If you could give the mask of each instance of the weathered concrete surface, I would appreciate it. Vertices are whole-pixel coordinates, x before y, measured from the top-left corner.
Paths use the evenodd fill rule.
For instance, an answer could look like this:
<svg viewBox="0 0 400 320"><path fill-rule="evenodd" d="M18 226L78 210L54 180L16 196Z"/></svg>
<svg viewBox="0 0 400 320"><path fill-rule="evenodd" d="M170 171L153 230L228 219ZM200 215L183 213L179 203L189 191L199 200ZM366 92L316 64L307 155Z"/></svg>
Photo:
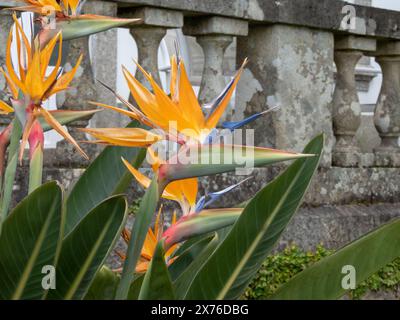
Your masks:
<svg viewBox="0 0 400 320"><path fill-rule="evenodd" d="M293 25L298 25L344 33L371 35L372 36L400 39L400 19L398 12L353 4L356 15L356 25L354 29L344 31L341 25L343 19L347 13L342 13L343 7L349 3L337 0L282 0L278 1L272 0L192 0L188 1L174 0L165 1L163 0L111 0L114 2L118 2L120 6L120 12L129 12L129 7L142 6L150 6L174 9L183 11L187 15L218 15L222 16L246 19L254 23L277 23Z"/></svg>
<svg viewBox="0 0 400 320"><path fill-rule="evenodd" d="M170 28L180 28L184 25L183 20L183 14L179 11L164 9L155 8L147 7L143 7L136 9L131 13L137 18L141 19L139 24L148 26Z"/></svg>
<svg viewBox="0 0 400 320"><path fill-rule="evenodd" d="M64 190L68 190L77 181L84 171L84 169L55 168L45 168L43 174L43 182L55 180L58 181ZM29 179L27 178L29 175L29 170L26 162L23 167L18 167L16 178L16 181L14 185L14 190L13 205L16 205L18 203L27 195Z"/></svg>
<svg viewBox="0 0 400 320"><path fill-rule="evenodd" d="M244 20L227 18L223 17L213 16L211 17L191 17L186 19L183 28L183 32L190 35L207 35L216 34L220 35L245 36L248 34L248 22Z"/></svg>
<svg viewBox="0 0 400 320"><path fill-rule="evenodd" d="M400 298L400 286L398 286L396 290L392 291L382 291L384 290L378 291L371 291L365 294L362 298L362 300L399 300Z"/></svg>
<svg viewBox="0 0 400 320"><path fill-rule="evenodd" d="M400 203L392 204L377 204L369 206L359 205L329 206L324 206L316 208L301 208L294 217L283 234L277 249L282 248L291 243L295 243L305 250L312 250L319 244L323 244L326 248L333 249L337 249L354 240L383 224L388 222L393 219L400 218Z"/></svg>
<svg viewBox="0 0 400 320"><path fill-rule="evenodd" d="M356 136L357 142L360 147L362 153L372 153L375 148L380 145L381 140L377 131L374 125L373 116L371 115L362 115L361 119L361 123Z"/></svg>
<svg viewBox="0 0 400 320"><path fill-rule="evenodd" d="M251 128L255 130L255 145L262 146L273 146L279 149L290 150L302 150L308 140L323 131L326 136L326 140L322 162L322 166L330 166L333 141L332 124L330 108L334 86L333 69L333 55L334 39L331 33L304 28L279 25L271 26L254 26L250 28L248 37L238 37L237 54L238 65L246 57L250 58L247 68L242 80L238 84L236 95L237 99L233 119L238 120L264 110L276 104L280 106L279 110L251 124Z"/></svg>

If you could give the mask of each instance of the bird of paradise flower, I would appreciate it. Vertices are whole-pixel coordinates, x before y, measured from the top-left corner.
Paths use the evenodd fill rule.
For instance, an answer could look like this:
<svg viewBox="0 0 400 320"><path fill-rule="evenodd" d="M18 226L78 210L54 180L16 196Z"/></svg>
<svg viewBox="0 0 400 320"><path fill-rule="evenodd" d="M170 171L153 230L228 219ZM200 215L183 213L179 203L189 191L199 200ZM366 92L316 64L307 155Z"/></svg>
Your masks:
<svg viewBox="0 0 400 320"><path fill-rule="evenodd" d="M15 31L12 28L8 37L6 48L6 58L5 65L6 69L0 67L0 72L6 80L7 84L12 96L11 102L12 107L5 102L1 102L0 107L3 112L10 112L14 111L17 117L23 126L22 142L20 146L19 159L22 159L24 149L32 130L41 136L43 130L40 124L39 118L43 118L45 122L66 139L75 146L78 151L86 158L88 157L78 144L56 119L53 113L43 107L43 102L53 95L67 89L72 81L79 67L82 57L79 58L75 65L70 71L63 73L60 71L62 55L62 34L58 33L44 48L40 48L38 36L30 40L25 33L15 14L14 13ZM57 61L52 71L48 76L47 73L51 57L55 50L58 43ZM11 49L12 41L15 41L17 50L16 61L13 60Z"/></svg>

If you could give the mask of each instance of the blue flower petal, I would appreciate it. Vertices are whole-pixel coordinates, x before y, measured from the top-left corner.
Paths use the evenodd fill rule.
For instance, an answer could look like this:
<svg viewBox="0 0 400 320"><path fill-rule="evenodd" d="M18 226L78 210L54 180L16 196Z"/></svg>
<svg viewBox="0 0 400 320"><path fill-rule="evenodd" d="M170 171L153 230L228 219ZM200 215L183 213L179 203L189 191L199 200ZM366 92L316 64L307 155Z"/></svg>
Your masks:
<svg viewBox="0 0 400 320"><path fill-rule="evenodd" d="M274 107L272 108L271 108L262 112L254 114L246 119L234 122L229 122L227 121L222 123L222 127L230 130L233 131L257 119L263 115L272 111L276 109L278 107Z"/></svg>
<svg viewBox="0 0 400 320"><path fill-rule="evenodd" d="M195 211L195 213L199 213L202 210L207 206L208 206L217 200L223 195L229 192L248 180L253 177L249 177L245 179L236 184L230 186L222 190L207 194L207 195L202 196L196 204Z"/></svg>

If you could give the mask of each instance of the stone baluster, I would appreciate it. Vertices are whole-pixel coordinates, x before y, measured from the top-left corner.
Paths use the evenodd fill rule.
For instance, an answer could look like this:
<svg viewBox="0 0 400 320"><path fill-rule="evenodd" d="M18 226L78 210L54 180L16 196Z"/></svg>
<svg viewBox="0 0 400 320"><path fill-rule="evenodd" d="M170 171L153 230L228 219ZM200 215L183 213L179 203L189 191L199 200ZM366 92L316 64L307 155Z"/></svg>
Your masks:
<svg viewBox="0 0 400 320"><path fill-rule="evenodd" d="M364 52L370 52L376 50L376 40L354 36L346 36L335 39L335 46L334 59L336 64L337 70L336 84L333 98L332 115L334 134L336 138L336 143L333 150L332 161L334 165L344 167L352 167L362 165L362 159L360 149L355 138L355 135L361 123L361 109L356 86L355 73L355 69L356 65L363 55Z"/></svg>
<svg viewBox="0 0 400 320"><path fill-rule="evenodd" d="M380 44L376 53L376 60L381 66L383 76L383 80L381 89L374 115L374 123L381 139L381 144L374 150L375 156L375 162L376 166L381 166L400 167L400 150L399 146L400 126L400 41L391 41Z"/></svg>
<svg viewBox="0 0 400 320"><path fill-rule="evenodd" d="M233 42L234 36L246 36L248 33L248 22L243 20L234 19L222 17L202 17L198 18L189 18L185 20L185 24L183 30L184 34L196 37L196 40L202 48L204 53L204 65L199 94L199 101L203 104L209 103L222 92L227 83L224 73L224 53L228 46ZM230 119L229 113L228 109L224 116L224 120Z"/></svg>
<svg viewBox="0 0 400 320"><path fill-rule="evenodd" d="M12 13L11 11L2 11L3 8L0 5L0 66L4 66L6 55L6 45L9 32L13 24ZM4 77L0 74L0 99L7 102L10 97L6 89L7 86ZM10 118L6 116L0 116L0 126L6 126L10 122Z"/></svg>
<svg viewBox="0 0 400 320"><path fill-rule="evenodd" d="M83 55L82 61L70 86L72 88L57 94L57 103L58 109L73 110L82 110L95 108L92 106L88 105L88 101L97 101L97 93L90 56L89 43L89 37L83 37L66 42L63 52L65 58L64 70L69 71L74 66L81 54ZM69 142L62 140L57 143L56 152L57 165L65 167L80 167L89 164L74 148ZM74 122L68 125L68 132L78 141L86 140L86 134L76 129L88 126L90 119L84 119ZM98 149L95 145L81 144L81 146L90 157L94 155ZM83 9L88 12L86 7Z"/></svg>
<svg viewBox="0 0 400 320"><path fill-rule="evenodd" d="M148 72L152 75L156 82L160 84L160 80L158 66L158 49L162 40L166 34L167 30L173 28L181 28L183 25L183 14L180 12L172 10L144 7L143 7L129 12L129 16L142 19L141 23L130 28L130 33L134 38L137 46L138 54L138 63ZM142 73L138 70L136 73L136 78L147 86L149 86Z"/></svg>
<svg viewBox="0 0 400 320"><path fill-rule="evenodd" d="M120 67L118 64L118 30L116 28L92 35L89 42L91 55L91 61L94 79L102 82L114 90L116 90L117 80L117 72ZM130 120L125 116L110 110L105 110L93 116L90 122L90 126L95 127L122 127ZM86 3L85 8L86 12L94 14L107 16L116 17L118 7L117 3L105 1L92 0ZM108 90L99 82L95 81L96 96L99 102L111 105L116 106L117 100L114 94Z"/></svg>

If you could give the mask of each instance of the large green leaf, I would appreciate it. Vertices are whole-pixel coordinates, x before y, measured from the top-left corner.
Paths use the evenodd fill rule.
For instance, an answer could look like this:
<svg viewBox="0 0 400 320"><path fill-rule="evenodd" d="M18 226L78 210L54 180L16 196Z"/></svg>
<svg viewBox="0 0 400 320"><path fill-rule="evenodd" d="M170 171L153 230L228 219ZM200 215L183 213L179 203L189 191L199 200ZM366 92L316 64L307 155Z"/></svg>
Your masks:
<svg viewBox="0 0 400 320"><path fill-rule="evenodd" d="M120 284L117 290L116 299L127 299L129 293L129 289L133 279L136 266L140 256L145 239L157 206L160 196L159 185L158 187L157 177L154 177L141 202L138 212L135 217L135 221L131 231L131 237L128 246L127 253L122 272Z"/></svg>
<svg viewBox="0 0 400 320"><path fill-rule="evenodd" d="M63 241L57 269L57 285L55 290L49 291L48 298L53 299L82 299L85 295L96 273L99 269L118 238L122 229L127 213L127 203L125 198L119 195L111 197L103 202L91 211Z"/></svg>
<svg viewBox="0 0 400 320"><path fill-rule="evenodd" d="M145 274L143 273L139 273L141 274L135 274L134 280L132 282L130 286L128 297L127 299L130 300L138 300L139 298L140 291L144 278Z"/></svg>
<svg viewBox="0 0 400 320"><path fill-rule="evenodd" d="M203 249L186 269L182 271L180 275L174 282L174 287L176 294L176 299L182 299L186 296L188 289L189 291L190 286L198 272L210 257L217 246L219 242L219 239L216 233L212 240L208 242L207 246Z"/></svg>
<svg viewBox="0 0 400 320"><path fill-rule="evenodd" d="M55 266L58 244L61 243L61 234L60 229L62 220L61 215L62 192L59 186L54 182L50 182L38 188L27 197L13 210L4 223L3 231L0 237L0 299L39 299L43 297L45 292L42 286L42 279L46 275L42 273L42 268L47 265Z"/></svg>
<svg viewBox="0 0 400 320"><path fill-rule="evenodd" d="M337 299L344 295L346 291L342 286L342 280L347 274L347 272L342 273L342 267L347 266L354 267L356 284L358 284L366 279L371 275L398 257L400 257L400 218L381 227L371 232L318 262L300 273L279 289L272 297L272 299L321 299L325 300L330 299Z"/></svg>
<svg viewBox="0 0 400 320"><path fill-rule="evenodd" d="M267 148L239 145L216 144L210 145L197 145L195 144L183 149L174 157L169 159L168 163L161 165L160 170L167 181L172 181L176 180L217 174L234 171L241 168L251 168L264 166L279 162L314 156L313 154L302 154L289 152Z"/></svg>
<svg viewBox="0 0 400 320"><path fill-rule="evenodd" d="M127 170L121 160L121 156L130 162L134 161L134 166L139 167L144 158L145 150L143 149L122 147L116 147L108 147L91 163L74 186L67 198L67 216L65 232L67 236L71 231L85 216L93 208L106 198L113 194L119 193L123 193L131 180L132 175Z"/></svg>
<svg viewBox="0 0 400 320"><path fill-rule="evenodd" d="M310 142L303 152L320 155L315 157L300 159L294 163L282 174L260 191L249 203L224 240L219 246L195 278L186 298L191 299L233 299L239 297L261 265L267 255L271 250L300 204L318 164L323 145L323 136L318 136Z"/></svg>
<svg viewBox="0 0 400 320"><path fill-rule="evenodd" d="M174 299L174 295L172 283L167 266L166 265L164 255L163 243L159 242L156 248L152 259L148 269L143 280L142 286L139 295L139 300L170 300Z"/></svg>
<svg viewBox="0 0 400 320"><path fill-rule="evenodd" d="M99 271L96 274L86 295L84 299L87 300L113 300L115 296L116 290L120 279L119 275L108 268L107 266L103 265Z"/></svg>
<svg viewBox="0 0 400 320"><path fill-rule="evenodd" d="M215 232L204 236L196 237L191 239L187 241L176 250L171 258L174 262L169 266L169 270L173 283L201 253L215 236ZM196 239L195 243L191 242L192 239ZM180 249L183 248L183 250Z"/></svg>

